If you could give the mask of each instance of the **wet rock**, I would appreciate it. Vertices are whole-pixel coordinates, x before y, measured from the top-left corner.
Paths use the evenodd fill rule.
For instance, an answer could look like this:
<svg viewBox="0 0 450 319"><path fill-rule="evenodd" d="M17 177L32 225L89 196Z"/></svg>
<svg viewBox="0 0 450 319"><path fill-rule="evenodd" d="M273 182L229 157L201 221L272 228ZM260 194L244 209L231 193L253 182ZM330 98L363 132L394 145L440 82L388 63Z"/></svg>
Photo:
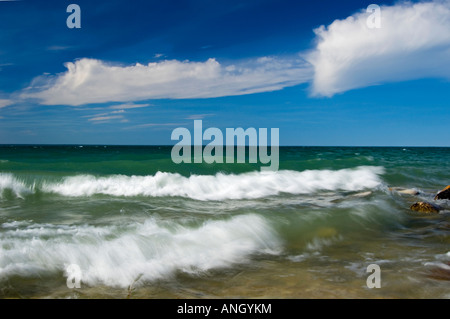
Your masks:
<svg viewBox="0 0 450 319"><path fill-rule="evenodd" d="M440 266L442 267L435 267L429 271L429 272L428 276L433 279L439 280L443 280L450 281L450 262L447 263Z"/></svg>
<svg viewBox="0 0 450 319"><path fill-rule="evenodd" d="M448 186L439 192L438 193L435 197L434 199L436 200L441 199L445 199L449 200L450 198L450 185Z"/></svg>
<svg viewBox="0 0 450 319"><path fill-rule="evenodd" d="M411 210L423 213L439 213L440 208L437 206L427 202L417 202L410 206L410 208Z"/></svg>
<svg viewBox="0 0 450 319"><path fill-rule="evenodd" d="M394 191L398 193L410 195L419 195L420 193L420 192L414 189L407 189L399 187L391 187L390 186L389 191Z"/></svg>

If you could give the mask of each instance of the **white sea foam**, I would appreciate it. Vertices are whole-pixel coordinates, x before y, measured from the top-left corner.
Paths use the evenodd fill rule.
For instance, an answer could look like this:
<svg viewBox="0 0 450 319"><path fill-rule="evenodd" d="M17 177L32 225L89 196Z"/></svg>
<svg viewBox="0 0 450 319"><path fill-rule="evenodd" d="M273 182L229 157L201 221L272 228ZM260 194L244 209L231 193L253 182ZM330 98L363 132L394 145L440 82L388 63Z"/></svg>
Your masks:
<svg viewBox="0 0 450 319"><path fill-rule="evenodd" d="M183 225L170 221L162 222L151 218L145 222L119 226L76 226L41 224L24 224L15 230L9 229L0 233L0 279L14 275L34 277L42 274L60 272L62 277L66 266L74 263L80 267L82 274L82 284L93 285L100 284L119 287L128 287L135 279L140 277L138 284L171 276L178 271L197 274L216 268L228 267L234 264L246 262L253 254L278 254L281 249L281 243L277 235L264 218L255 214L238 215L226 220L208 221L196 227Z"/></svg>
<svg viewBox="0 0 450 319"><path fill-rule="evenodd" d="M306 194L318 191L331 191L335 190L356 191L375 188L382 183L378 175L383 173L383 167L362 166L354 169L328 170L306 170L301 172L284 170L275 172L253 172L238 174L194 175L186 177L176 173L159 172L150 176L129 176L117 175L105 177L97 177L90 175L80 175L66 178L62 181L57 183L47 183L42 185L43 191L56 193L65 196L79 197L100 194L115 196L148 196L152 197L169 196L178 196L200 200L253 199L284 193L297 194Z"/></svg>
<svg viewBox="0 0 450 319"><path fill-rule="evenodd" d="M2 198L5 190L9 190L18 197L22 197L26 194L31 193L33 192L31 188L30 188L23 182L14 177L12 174L8 173L0 173L0 198Z"/></svg>

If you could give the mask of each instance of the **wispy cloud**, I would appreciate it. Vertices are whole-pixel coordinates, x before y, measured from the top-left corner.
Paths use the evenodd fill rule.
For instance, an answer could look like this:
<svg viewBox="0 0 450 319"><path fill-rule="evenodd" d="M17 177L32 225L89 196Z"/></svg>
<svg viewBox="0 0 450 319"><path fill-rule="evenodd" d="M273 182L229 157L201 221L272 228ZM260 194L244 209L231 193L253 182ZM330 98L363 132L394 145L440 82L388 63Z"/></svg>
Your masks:
<svg viewBox="0 0 450 319"><path fill-rule="evenodd" d="M185 118L185 119L190 120L200 120L206 118L204 117L214 116L214 114L195 114L191 115Z"/></svg>
<svg viewBox="0 0 450 319"><path fill-rule="evenodd" d="M112 120L121 120L121 122L127 122L129 121L125 119L124 116L120 115L108 115L104 116L99 116L93 117L88 119L88 121L97 123L104 122L109 122Z"/></svg>
<svg viewBox="0 0 450 319"><path fill-rule="evenodd" d="M72 48L71 46L59 45L53 45L48 47L47 46L47 50L52 51L62 51L67 50Z"/></svg>
<svg viewBox="0 0 450 319"><path fill-rule="evenodd" d="M14 102L13 100L7 99L0 99L0 108L2 108L13 104Z"/></svg>
<svg viewBox="0 0 450 319"><path fill-rule="evenodd" d="M101 113L93 115L91 114L89 115L85 115L81 117L83 118L89 118L100 117L110 115L110 113L108 112L106 113Z"/></svg>
<svg viewBox="0 0 450 319"><path fill-rule="evenodd" d="M118 109L122 110L127 109L142 108L151 106L151 104L143 104L125 103L127 104L122 104L109 106L110 109Z"/></svg>
<svg viewBox="0 0 450 319"><path fill-rule="evenodd" d="M126 130L139 129L153 127L175 127L183 125L186 125L186 123L145 123L147 124L142 124L126 127L122 129Z"/></svg>
<svg viewBox="0 0 450 319"><path fill-rule="evenodd" d="M314 76L312 88L312 94L317 95L329 96L352 89L390 82L433 77L450 79L450 1L437 1L418 3L405 2L392 6L381 6L381 28L369 28L366 23L370 14L364 10L343 20L336 20L327 27L323 26L315 30L317 37L317 45L315 50L306 57L314 67Z"/></svg>
<svg viewBox="0 0 450 319"><path fill-rule="evenodd" d="M15 64L11 63L3 63L1 64L0 65L0 72L3 68L3 67L7 66L11 66Z"/></svg>
<svg viewBox="0 0 450 319"><path fill-rule="evenodd" d="M89 118L88 119L89 122L93 122L94 124L105 123L113 121L119 121L123 123L129 122L129 120L125 118L124 114L127 112L123 109L119 109L121 110L116 110L109 112L99 113L92 115L85 115L81 117L85 118Z"/></svg>
<svg viewBox="0 0 450 319"><path fill-rule="evenodd" d="M143 100L169 98L174 99L197 98L206 98L249 94L279 90L285 87L296 85L308 81L311 77L310 66L300 57L288 58L265 57L249 61L242 61L238 64L228 65L222 65L216 60L211 58L204 62L198 62L171 60L167 60L146 65L138 64L127 66L113 65L99 60L85 58L65 64L67 71L55 76L43 76L36 78L28 89L22 92L21 98L37 98L42 105L70 105L74 106L95 103L141 101ZM137 104L125 104L130 107Z"/></svg>

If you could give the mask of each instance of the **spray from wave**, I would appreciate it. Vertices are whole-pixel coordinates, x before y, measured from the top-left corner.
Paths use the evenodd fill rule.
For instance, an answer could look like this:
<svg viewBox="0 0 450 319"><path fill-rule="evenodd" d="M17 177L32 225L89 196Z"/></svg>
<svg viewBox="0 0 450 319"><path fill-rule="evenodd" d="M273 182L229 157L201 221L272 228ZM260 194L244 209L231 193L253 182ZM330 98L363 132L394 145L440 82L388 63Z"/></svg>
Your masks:
<svg viewBox="0 0 450 319"><path fill-rule="evenodd" d="M12 193L15 196L21 198L27 194L29 194L33 192L34 186L30 187L29 187L23 182L14 177L12 174L6 173L0 173L0 198L3 198L4 194L8 191Z"/></svg>

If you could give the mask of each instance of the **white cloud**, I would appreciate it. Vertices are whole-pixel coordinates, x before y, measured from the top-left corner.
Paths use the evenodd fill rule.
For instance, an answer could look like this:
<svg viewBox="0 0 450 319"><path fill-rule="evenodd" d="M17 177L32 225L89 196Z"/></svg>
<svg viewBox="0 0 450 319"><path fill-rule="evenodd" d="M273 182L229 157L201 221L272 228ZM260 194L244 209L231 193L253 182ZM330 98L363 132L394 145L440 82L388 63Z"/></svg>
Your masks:
<svg viewBox="0 0 450 319"><path fill-rule="evenodd" d="M343 20L336 20L326 28L323 26L314 30L317 36L317 47L308 55L307 59L314 67L314 76L312 88L313 95L331 96L337 93L356 88L389 82L434 77L450 79L450 0L418 3L400 3L393 6L381 6L381 28L369 28L366 23L370 14L364 10Z"/></svg>
<svg viewBox="0 0 450 319"><path fill-rule="evenodd" d="M139 101L140 100L168 98L172 99L195 98L206 98L256 93L276 90L306 82L311 78L311 71L307 63L301 58L284 59L278 58L266 58L243 62L238 65L230 65L224 66L214 59L209 59L204 62L197 62L169 60L144 65L140 64L125 66L112 65L96 59L83 58L73 63L71 62L65 64L67 71L54 76L42 76L35 79L30 87L21 94L21 98L37 98L41 104L50 105L70 105L75 106L94 103Z"/></svg>

